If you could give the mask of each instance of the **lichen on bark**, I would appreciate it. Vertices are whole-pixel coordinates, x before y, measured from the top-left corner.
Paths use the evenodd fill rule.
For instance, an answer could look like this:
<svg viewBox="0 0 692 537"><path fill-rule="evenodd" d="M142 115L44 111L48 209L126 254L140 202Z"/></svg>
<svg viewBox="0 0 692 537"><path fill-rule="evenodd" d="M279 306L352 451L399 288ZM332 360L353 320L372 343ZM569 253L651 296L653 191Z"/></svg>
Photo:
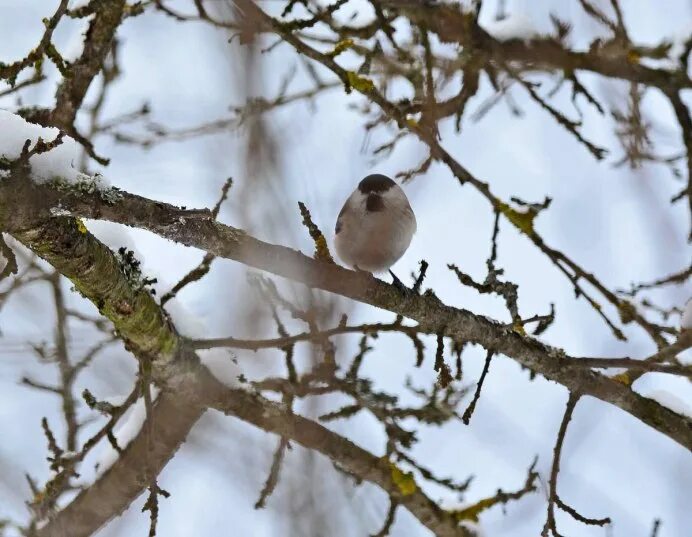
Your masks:
<svg viewBox="0 0 692 537"><path fill-rule="evenodd" d="M80 231L78 222L74 218L58 217L45 220L27 229L12 233L15 237L58 270L73 283L75 289L98 308L99 312L112 322L116 331L124 337L127 345L139 356L148 356L160 366L172 359L176 353L178 336L165 314L146 288L133 289L113 253L90 233Z"/></svg>

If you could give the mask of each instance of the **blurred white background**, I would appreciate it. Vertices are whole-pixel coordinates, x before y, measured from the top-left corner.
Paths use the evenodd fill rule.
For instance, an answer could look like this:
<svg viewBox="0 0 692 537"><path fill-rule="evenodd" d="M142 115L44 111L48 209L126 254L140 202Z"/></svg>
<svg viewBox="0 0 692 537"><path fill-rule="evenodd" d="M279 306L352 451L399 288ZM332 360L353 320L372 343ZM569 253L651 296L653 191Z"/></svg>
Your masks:
<svg viewBox="0 0 692 537"><path fill-rule="evenodd" d="M502 101L477 123L468 118L492 92L486 79L471 102L459 136L448 121L442 130L442 143L460 162L504 199L514 196L535 202L551 196L554 204L535 221L543 237L614 289L676 272L690 263L686 202L668 203L683 185L662 165L648 165L638 170L612 166L621 156L612 121L583 103L585 137L610 149L610 155L599 163L517 86L511 93L523 115L516 118ZM101 171L113 185L140 195L189 207L213 206L227 176L235 181L220 220L247 229L261 239L311 252L313 246L301 222L297 201L306 202L316 223L330 235L340 206L362 176L375 172L392 175L416 165L427 154L419 143L407 138L388 159L373 164L369 150L388 136L380 129L365 144L364 117L348 106L363 100L336 87L313 101L288 105L263 116L262 149L247 150L250 122L236 130L182 141L169 141L144 149L98 136L95 151L112 159ZM296 446L287 455L279 485L264 510L252 509L269 469L276 438L243 423L209 411L161 475L158 483L172 495L160 503L159 536L364 536L380 529L388 505L385 493L368 484L355 486L323 457ZM559 485L560 496L586 516L613 518L610 528L583 526L558 510L558 528L567 536L648 537L655 518L662 519L659 537L683 537L692 529L692 459L684 448L617 409L590 398L580 401L565 441ZM456 480L476 476L464 502L520 488L535 454L542 477L541 491L482 514L480 528L489 537L536 537L545 521L546 481L567 393L561 386L530 376L509 358L495 357L471 423L421 428L413 453L420 463ZM225 33L195 22L181 24L158 12L127 19L118 33L122 74L107 96L102 117L114 117L150 103L152 119L174 129L232 116L229 107L243 105L248 94L274 96L283 74L295 63L298 70L292 90L311 87L304 68L287 44L268 53L251 55ZM12 296L0 314L0 519L27 521L30 492L24 472L43 483L49 474L41 417L46 416L58 435L62 422L58 398L20 384L23 375L50 382L57 368L36 361L29 343L51 343L55 317L46 284L35 284ZM452 262L477 279L484 278L493 220L492 208L469 187L460 187L445 167L433 165L427 173L404 186L418 219L418 231L408 252L393 269L405 281L423 258L431 264L426 282L444 302L508 322L503 301L462 287L445 265ZM518 286L521 315L545 314L554 302L557 320L541 338L575 356L646 356L656 349L640 328L626 326L627 342L618 342L585 299L575 299L571 283L525 238L501 223L498 263ZM218 259L205 279L182 290L174 307L187 321L179 328L188 335L254 337L274 335L272 322L254 323L256 312L245 266ZM90 230L113 247L134 246L146 274L160 279L157 288L162 295L204 255L147 233L102 222L86 222ZM378 388L400 395L403 403L416 401L402 386L409 375L420 386L433 383L434 338L426 341L426 363L419 370L408 338L382 334L362 369ZM622 3L631 38L649 45L690 32L692 8L689 0L629 0ZM0 61L9 62L24 56L38 41L43 30L41 19L54 11L56 0L0 0ZM506 12L525 15L537 29L549 31L551 11L573 24L573 45L583 47L604 31L572 0L508 0ZM87 387L101 399L128 393L137 364L120 345L112 345L80 379L75 394ZM204 354L214 370L232 378L240 369L250 378L284 371L281 352L235 353L239 366L232 364L230 352L218 350ZM653 89L642 102L659 153L680 152L680 134L669 104ZM377 422L362 412L354 418L327 424L379 456L384 453L384 437ZM634 385L644 395L660 390L671 392L692 410L692 388L686 379L649 373ZM141 512L143 496L122 516L97 533L101 537L147 535L149 518ZM626 102L627 83L584 75L580 78L603 103ZM346 311L353 322L392 320L390 313L324 296L332 302L333 320ZM78 51L84 21L63 21L54 38L60 51ZM50 82L22 92L22 105L51 105L57 77L49 65ZM689 283L646 294L660 306L682 306L692 293ZM430 533L407 512L399 508L392 536L424 536ZM483 364L484 350L472 346L464 352L464 383L475 384ZM89 327L71 325L70 350L77 356L95 341ZM296 403L300 412L312 416L340 407L341 398ZM339 337L337 359L345 364L357 351L358 336ZM70 306L95 315L96 310L65 286ZM565 86L554 102L573 118L569 91ZM455 500L445 489L431 485L425 488L434 500ZM491 26L496 3L486 0L481 21ZM16 110L15 96L0 99L0 109ZM95 458L86 462L81 479L89 482ZM306 364L311 359L309 345L298 347ZM170 2L171 6L190 12L189 1Z"/></svg>

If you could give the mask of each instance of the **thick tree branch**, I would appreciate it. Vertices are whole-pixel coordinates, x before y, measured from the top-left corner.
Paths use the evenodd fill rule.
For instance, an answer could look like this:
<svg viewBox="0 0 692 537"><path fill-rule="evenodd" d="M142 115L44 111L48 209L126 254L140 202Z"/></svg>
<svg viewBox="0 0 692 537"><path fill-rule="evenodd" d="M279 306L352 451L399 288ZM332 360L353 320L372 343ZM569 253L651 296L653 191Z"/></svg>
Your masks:
<svg viewBox="0 0 692 537"><path fill-rule="evenodd" d="M456 6L443 3L426 5L425 10L418 7L402 10L412 22L419 24L425 22L429 30L437 34L443 42L461 44L487 56L489 61L499 64L510 62L518 64L522 70L537 70L551 72L575 71L579 70L588 71L610 78L615 78L643 84L665 90L691 88L692 81L683 69L673 70L651 68L638 62L638 58L633 55L629 57L625 54L616 58L597 49L584 51L571 50L554 38L537 36L529 41L518 39L499 41L493 37L471 20L473 14L464 12ZM377 25L370 25L362 29L341 27L344 35L367 38L378 29ZM249 0L236 0L244 5ZM632 50L641 48L633 45ZM391 8L397 5L393 2Z"/></svg>
<svg viewBox="0 0 692 537"><path fill-rule="evenodd" d="M222 385L202 366L194 352L186 345L147 289L141 287L124 273L112 252L82 228L72 218L47 216L28 207L14 206L10 214L4 202L0 202L0 214L11 233L72 281L76 289L99 308L100 312L111 320L128 348L141 359L152 363L152 376L163 388L150 418L156 421L156 435L153 443L146 433L146 427L139 433L112 467L91 486L86 489L35 534L41 537L88 536L121 512L145 490L182 443L191 428L207 407L212 407L323 453L352 474L383 487L389 496L395 498L438 536L465 535L465 530L458 528L454 519L424 495L419 488L402 490L396 481L392 462L378 458L318 424L294 414L282 405L268 401L260 395ZM2 186L24 186L35 203L40 190L22 179L3 181ZM12 199L6 190L0 194L0 200Z"/></svg>
<svg viewBox="0 0 692 537"><path fill-rule="evenodd" d="M159 473L184 441L187 435L205 410L196 403L195 398L186 397L193 394L187 390L182 392L172 393L164 392L158 397L153 410L153 418L157 424L156 435L153 442L148 442L146 433L143 429L120 455L117 461L91 485L80 493L73 501L60 511L44 526L35 533L35 537L87 537L92 535L107 522L123 513L127 507L147 489L151 477L146 470L155 476Z"/></svg>
<svg viewBox="0 0 692 537"><path fill-rule="evenodd" d="M617 406L686 447L692 450L692 420L635 393L627 385L589 370L565 367L562 360L569 357L561 350L544 344L536 339L522 335L491 319L445 305L433 294L402 296L395 288L366 274L354 272L332 264L318 261L289 248L260 241L238 229L216 222L208 211L186 211L170 205L119 191L120 200L113 203L104 201L102 192L80 193L78 189L60 190L50 187L29 185L20 181L3 181L0 185L0 200L14 200L12 213L0 206L0 215L6 222L0 222L10 234L19 230L28 210L30 215L49 214L50 207L60 207L82 217L102 219L141 228L182 244L199 248L217 256L238 261L252 267L390 311L418 321L421 333L442 334L455 340L472 342L507 356L548 379L560 383L571 391L592 396ZM56 225L44 230L45 235L24 232L19 239L31 244L41 238L39 247L33 247L38 253L55 242L65 241ZM122 316L115 305L106 304L109 315ZM134 333L142 332L141 324L131 328ZM147 345L151 344L149 331L145 330ZM156 309L146 315L160 315ZM102 286L110 279L100 280Z"/></svg>
<svg viewBox="0 0 692 537"><path fill-rule="evenodd" d="M430 134L430 130L410 119L400 106L387 100L372 81L345 69L335 62L333 55L325 54L308 45L293 33L290 27L271 17L250 0L235 0L242 9L262 24L263 29L277 33L300 54L321 64L341 79L347 92L355 89L381 108L387 120L395 121L403 133L406 128L429 147L432 157L446 165L460 184L470 184L487 199L495 211L502 213L506 219L530 240L573 283L576 294L584 296L595 310L605 321L618 339L625 339L624 335L605 314L600 304L596 301L578 280L583 279L593 286L606 300L616 307L623 322L636 322L649 334L659 347L664 346L666 342L657 327L648 321L629 303L620 299L603 285L595 276L570 259L560 251L547 245L541 236L535 231L533 223L538 210L518 211L496 196L492 191L489 184L479 179L472 174L443 148L438 139ZM454 28L457 32L464 27L462 19L450 12L443 24ZM430 16L430 12L425 9L426 17ZM421 12L416 10L414 15Z"/></svg>
<svg viewBox="0 0 692 537"><path fill-rule="evenodd" d="M238 417L267 431L279 434L326 455L345 470L378 485L389 493L391 497L407 509L438 536L466 535L464 528L457 528L456 523L451 515L441 509L416 487L414 492L400 488L396 482L396 468L385 458L376 457L344 438L339 436L322 426L289 411L282 404L270 402L260 396L243 390L227 389L214 394L210 406L227 414Z"/></svg>
<svg viewBox="0 0 692 537"><path fill-rule="evenodd" d="M312 97L324 88L343 85L347 93L355 90L382 109L368 128L395 122L400 128L393 141L380 147L390 151L401 138L414 133L430 150L419 169L400 175L409 178L426 170L434 160L443 162L462 185L469 183L486 198L499 219L500 213L535 245L571 282L577 295L583 295L620 340L626 337L599 304L602 299L614 306L623 324L635 321L651 336L659 351L645 360L590 358L576 359L525 334L518 313L512 326L443 304L432 291L405 296L370 275L352 272L288 248L260 241L238 229L215 222L218 210L189 211L113 189L101 192L89 178L82 184L37 186L28 180L28 166L11 166L0 182L0 227L50 263L56 271L52 279L58 316L56 347L63 388L25 381L38 388L64 394L69 452L79 452L60 472L67 488L86 453L105 434L112 441L112 426L123 414L112 414L108 424L79 450L75 403L69 390L75 375L98 351L99 345L72 368L67 355L68 316L60 289L59 273L72 280L76 290L95 305L138 360L148 396L150 380L162 389L156 402L145 396L147 421L116 462L60 512L53 512L59 496L44 511L34 510L43 525L38 530L32 522L26 534L57 537L90 535L123 511L149 487L151 493L145 507L152 511L152 535L157 517L157 477L202 414L210 407L280 436L281 450L291 441L320 452L347 473L380 486L390 499L391 507L381 535L387 533L401 504L437 535L470 535L456 523L467 515L443 511L425 495L411 475L403 473L388 458L398 452L396 434L414 434L397 427L388 433L387 456L379 458L317 423L293 413L290 403L295 394L311 395L337 390L352 395L357 402L320 418L346 417L348 409L368 409L384 424L381 407L362 398L349 384L361 380L357 371L367 348L367 338L381 331L400 331L415 342L419 366L423 361L422 333L438 337L436 369L442 364L445 336L458 346L458 374L461 378L461 347L476 342L487 350L486 370L491 356L502 353L534 372L566 387L571 395L556 446L548 510L554 532L554 505L587 524L603 524L606 520L588 519L561 501L556 488L561 448L576 400L586 394L617 406L692 451L692 420L634 392L631 387L637 377L651 370L689 376L691 371L674 357L692 345L692 330L684 331L672 346L667 339L676 330L649 322L632 303L610 291L594 275L545 243L532 224L541 207L518 201L519 211L496 195L488 184L467 171L440 143L437 121L455 113L458 126L466 104L477 92L481 75L490 77L500 96L505 92L496 82L508 73L517 79L529 72L554 73L573 84L574 95L581 94L603 114L602 108L576 79L578 69L661 89L673 106L687 151L688 184L677 199L686 195L692 210L692 120L681 93L692 86L685 64L692 44L688 39L678 70L652 69L639 61L666 47L639 47L630 41L617 0L611 0L616 14L612 21L598 11L592 12L614 33L615 49L596 39L587 51L572 50L564 39L570 28L557 20L556 35L499 41L477 25L481 2L475 2L475 13L465 13L460 6L383 0L374 2L376 20L361 29L339 25L331 16L349 0L337 0L324 9L307 7L313 17L288 21L293 1L278 19L263 11L254 0L231 0L241 24L211 18L202 0L193 0L199 16L180 16L157 1L95 0L70 13L66 0L55 0L59 5L37 47L23 59L8 66L0 64L0 75L14 86L19 72L34 65L36 75L8 91L42 80L41 63L47 56L62 74L54 109L25 108L22 114L32 121L61 129L57 144L66 133L83 145L89 155L104 164L108 161L95 155L91 141L76 130L75 123L89 87L102 69L109 51L115 57L115 35L124 18L153 6L180 20L202 20L219 28L241 30L241 42L259 32L271 32L294 47L299 56L313 60L332 71L336 81L324 85L315 75L316 89L296 94L297 98ZM120 258L90 235L78 217L102 219L137 227L206 252L203 263L175 287L172 293L205 274L212 259L219 256L398 314L395 323L349 326L345 317L336 328L291 335L280 324L279 338L267 340L222 339L192 342L180 336L167 315L147 289L148 280L126 271ZM287 352L288 379L265 379L242 388L223 385L200 363L196 350L215 346L251 349L278 347ZM303 340L327 344L329 336L362 332L361 349L346 377L318 386L306 374L298 378L292 359L293 344ZM82 53L74 62L66 62L52 45L52 35L63 15L91 17ZM413 53L395 41L391 22L402 15L421 32L426 76L419 78ZM339 38L320 41L335 48L327 54L306 44L301 29L327 24ZM386 92L391 77L407 78L415 88L415 100L389 101ZM239 120L288 102L287 81L276 100L251 103L237 111ZM437 103L434 93L462 70L464 83L458 95ZM400 57L386 56L379 43L373 51L346 36L367 40L382 31ZM483 500L471 508L473 518L486 507L534 489L532 469L524 490ZM357 73L341 66L336 57L349 47L365 61ZM459 56L446 60L434 56L428 34L437 42L454 43ZM385 411L394 420L431 414L429 408L397 408ZM61 457L62 450L45 422L53 463ZM629 370L611 379L590 368L625 367ZM278 483L278 455L261 499ZM285 396L282 404L265 399L258 390L276 390ZM583 141L575 127L547 103L544 107ZM205 132L230 125L225 119L189 132ZM400 453L424 478L436 480L429 472ZM0 277L17 270L10 262ZM437 387L428 398L437 405ZM163 139L171 134L157 131L154 138ZM106 66L104 88L111 82ZM442 409L455 415L454 404ZM402 324L404 315L417 323ZM544 102L526 83L531 95Z"/></svg>
<svg viewBox="0 0 692 537"><path fill-rule="evenodd" d="M82 55L70 66L70 76L64 78L56 93L56 104L51 116L51 123L67 131L74 131L73 122L91 83L101 69L106 56L110 50L116 32L124 17L126 0L111 0L107 2L93 2L95 13L86 33Z"/></svg>

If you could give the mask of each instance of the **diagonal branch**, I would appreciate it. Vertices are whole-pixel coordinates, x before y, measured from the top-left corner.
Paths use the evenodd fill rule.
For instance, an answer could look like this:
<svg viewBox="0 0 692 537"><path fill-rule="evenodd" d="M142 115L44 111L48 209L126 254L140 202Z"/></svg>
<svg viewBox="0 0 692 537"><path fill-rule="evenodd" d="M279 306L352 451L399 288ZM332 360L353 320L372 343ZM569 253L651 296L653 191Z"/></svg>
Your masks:
<svg viewBox="0 0 692 537"><path fill-rule="evenodd" d="M379 458L314 422L294 414L283 405L271 402L257 394L223 385L212 376L177 332L147 289L133 285L121 269L115 255L70 217L52 218L17 207L9 215L0 202L0 216L8 217L4 223L10 223L9 232L71 280L77 290L97 306L102 314L109 318L129 350L152 365L152 379L165 388L153 406L150 418L156 421L156 436L152 439L144 428L124 450L119 459L91 486L82 491L73 501L36 532L38 537L88 536L119 514L146 489L173 455L207 407L214 408L325 454L341 467L362 479L379 485L437 535L450 536L466 535L449 514L442 510L418 488L402 488L396 481L395 467L387 459Z"/></svg>
<svg viewBox="0 0 692 537"><path fill-rule="evenodd" d="M155 419L157 426L156 435L150 447L144 430L123 450L118 459L109 469L90 486L82 491L73 501L60 511L44 526L35 532L35 537L89 537L109 521L123 513L131 503L147 489L149 482L146 469L156 476L173 456L203 412L203 408L181 395L188 395L187 391L175 393L162 392L155 402L151 419ZM147 464L147 469L143 465L144 460Z"/></svg>
<svg viewBox="0 0 692 537"><path fill-rule="evenodd" d="M262 22L263 30L276 32L300 54L319 63L333 72L343 83L347 93L355 89L381 108L387 120L395 122L403 132L405 128L414 134L430 149L432 157L446 165L461 185L470 184L490 202L494 210L500 212L542 252L562 272L570 279L578 296L583 295L608 325L618 339L626 339L624 335L604 313L600 304L588 294L579 280L583 280L589 283L609 302L618 309L622 322L627 323L633 321L643 327L660 348L666 343L658 327L649 322L629 303L620 299L610 291L591 273L570 259L560 251L547 245L534 228L533 222L537 211L520 212L506 204L492 192L488 183L479 179L472 174L444 149L437 138L431 136L429 130L407 117L403 109L399 106L387 100L372 81L343 68L335 62L333 57L308 45L278 21L267 14L250 0L236 0L239 6ZM426 17L434 13L425 8ZM454 13L450 12L448 16L454 18ZM451 19L445 22L449 25Z"/></svg>
<svg viewBox="0 0 692 537"><path fill-rule="evenodd" d="M16 208L31 207L31 214L49 214L50 208L60 206L78 216L107 220L148 230L178 243L199 248L217 256L238 261L252 267L390 311L417 321L421 332L449 337L455 340L472 342L507 356L548 379L560 383L571 391L595 397L619 407L687 448L692 450L692 420L635 393L627 385L589 370L566 367L562 360L568 356L560 349L546 345L534 338L521 335L494 320L446 305L433 294L401 296L395 288L367 274L357 273L332 264L315 260L289 248L263 242L236 228L216 222L206 211L186 211L170 205L119 191L120 200L113 203L104 202L102 192L81 193L77 190L57 190L50 187L3 181L0 185L0 200L12 199L15 210L8 212L0 205L0 217L5 216L4 226L10 234L21 228L28 211ZM44 247L64 241L58 227L54 225L45 230ZM21 239L32 245L37 253L44 254L35 244L41 233L36 236L24 234ZM122 319L122 314L112 305L107 305L106 312ZM135 333L142 332L142 327L130 326ZM155 308L148 315L162 315ZM99 280L102 288L105 280Z"/></svg>
<svg viewBox="0 0 692 537"><path fill-rule="evenodd" d="M101 69L106 56L111 49L111 44L117 29L123 19L126 4L126 0L111 0L107 2L94 2L95 13L86 33L82 55L70 66L70 76L64 78L56 93L56 104L51 116L52 124L66 131L74 131L73 123L88 89L91 83Z"/></svg>
<svg viewBox="0 0 692 537"><path fill-rule="evenodd" d="M637 61L625 61L620 57L609 55L598 50L579 51L570 49L554 38L537 36L529 42L519 39L503 41L497 40L475 23L470 27L466 22L468 16L456 6L446 3L429 3L424 10L413 8L405 12L411 21L418 24L424 19L429 30L437 34L442 42L460 43L464 47L472 43L477 52L486 54L489 61L500 64L511 62L518 64L526 69L560 73L566 71L589 71L605 77L621 79L656 87L664 90L674 88L680 89L692 88L692 80L682 68L675 71L649 67ZM344 28L345 34L357 35L357 29ZM235 0L245 5L248 0ZM633 50L642 49L633 44Z"/></svg>
<svg viewBox="0 0 692 537"><path fill-rule="evenodd" d="M685 147L687 167L687 185L684 191L687 197L689 210L692 219L692 116L689 109L684 102L678 91L667 90L665 93L669 100L680 125L682 136L682 141ZM692 223L691 221L688 240L692 242Z"/></svg>

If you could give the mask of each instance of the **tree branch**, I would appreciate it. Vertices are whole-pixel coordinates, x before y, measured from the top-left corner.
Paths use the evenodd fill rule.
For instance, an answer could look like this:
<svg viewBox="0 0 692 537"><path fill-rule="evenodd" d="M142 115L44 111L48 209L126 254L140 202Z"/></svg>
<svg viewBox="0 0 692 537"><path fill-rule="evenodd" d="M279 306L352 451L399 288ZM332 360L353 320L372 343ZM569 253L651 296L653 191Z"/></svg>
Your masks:
<svg viewBox="0 0 692 537"><path fill-rule="evenodd" d="M0 218L6 217L2 227L9 223L8 231L71 280L77 290L98 307L101 313L110 319L130 350L142 359L150 360L153 378L164 390L153 407L151 419L156 420L156 437L149 438L144 427L109 470L35 533L39 537L88 536L121 512L145 490L182 443L192 427L207 407L212 407L325 454L341 467L360 478L379 485L437 535L444 536L466 535L465 530L457 527L454 519L423 494L419 487L403 489L396 479L395 466L386 459L378 458L318 424L294 414L283 405L266 400L258 394L227 387L219 382L200 364L197 356L186 345L147 289L133 285L119 265L119 260L112 252L68 217L48 217L27 207L18 208L13 202L11 214L0 201ZM1 183L28 188L35 202L39 204L35 187L25 181L6 180ZM2 191L0 200L8 199Z"/></svg>
<svg viewBox="0 0 692 537"><path fill-rule="evenodd" d="M238 261L252 267L390 311L417 321L421 332L431 334L442 334L455 340L472 342L507 356L548 379L558 382L570 390L595 397L619 407L687 448L692 450L692 420L635 393L627 385L589 370L563 366L564 351L544 344L535 338L524 336L491 319L443 304L434 294L402 297L394 287L367 275L313 259L289 248L260 241L239 229L216 222L208 211L188 211L160 202L118 191L119 200L112 203L103 200L104 192L84 193L76 189L58 190L48 187L7 180L0 183L0 200L13 199L13 212L0 205L0 218L4 215L5 222L0 221L10 234L20 229L29 209L32 214L49 214L50 208L59 206L79 216L107 220L145 229L179 243L199 248L217 256ZM25 232L19 237L45 258L43 250L64 240L58 226L50 225L41 233ZM142 345L151 346L152 336L139 323L135 325L117 309L118 304L106 304L105 312L131 324L132 333L146 338ZM147 317L161 315L152 300L152 308L145 308ZM49 259L50 263L74 265L74 259ZM101 287L111 278L99 279Z"/></svg>

